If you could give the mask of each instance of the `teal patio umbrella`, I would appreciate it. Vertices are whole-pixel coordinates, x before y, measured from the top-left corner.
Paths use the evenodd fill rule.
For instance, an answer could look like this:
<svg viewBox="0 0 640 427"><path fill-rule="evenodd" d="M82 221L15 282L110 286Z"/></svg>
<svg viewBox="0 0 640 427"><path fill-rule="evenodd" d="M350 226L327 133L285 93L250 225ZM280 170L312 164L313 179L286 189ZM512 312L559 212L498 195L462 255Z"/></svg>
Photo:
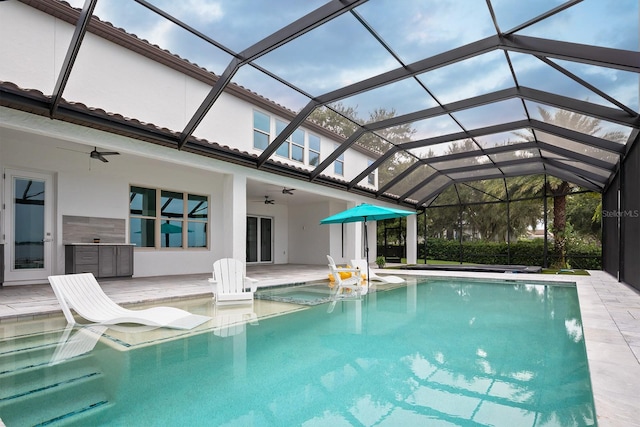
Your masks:
<svg viewBox="0 0 640 427"><path fill-rule="evenodd" d="M373 205L364 203L357 206L320 220L320 224L331 224L357 222L364 222L365 242L365 250L367 265L367 286L369 286L369 249L368 244L367 221L376 221L401 217L405 217L416 213L412 211Z"/></svg>

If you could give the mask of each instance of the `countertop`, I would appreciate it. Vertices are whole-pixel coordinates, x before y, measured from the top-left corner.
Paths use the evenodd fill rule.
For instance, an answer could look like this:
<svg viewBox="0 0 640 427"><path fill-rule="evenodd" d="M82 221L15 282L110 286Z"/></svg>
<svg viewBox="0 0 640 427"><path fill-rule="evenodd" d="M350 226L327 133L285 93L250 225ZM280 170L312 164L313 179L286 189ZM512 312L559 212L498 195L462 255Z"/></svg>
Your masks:
<svg viewBox="0 0 640 427"><path fill-rule="evenodd" d="M110 243L106 242L102 243L95 243L89 242L85 243L76 242L72 243L64 243L64 245L69 246L81 245L82 246L114 246L118 245L127 246L135 246L135 244L129 243Z"/></svg>

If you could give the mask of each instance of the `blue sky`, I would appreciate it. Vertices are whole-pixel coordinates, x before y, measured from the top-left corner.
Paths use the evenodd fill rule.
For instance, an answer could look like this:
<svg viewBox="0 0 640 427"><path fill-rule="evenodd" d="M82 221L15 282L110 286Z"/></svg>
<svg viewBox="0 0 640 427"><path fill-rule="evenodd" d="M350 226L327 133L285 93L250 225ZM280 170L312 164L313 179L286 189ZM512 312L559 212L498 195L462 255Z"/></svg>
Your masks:
<svg viewBox="0 0 640 427"><path fill-rule="evenodd" d="M386 51L359 23L353 15L345 14L258 59L256 63L313 96L319 95L416 61L497 34L485 0L444 1L440 0L371 0L355 10L388 43L399 60ZM153 0L154 4L234 51L241 51L294 20L324 4L322 0L187 0L183 1ZM551 17L524 29L516 34L629 50L638 50L638 0L585 0ZM95 12L98 17L220 75L231 59L229 54L208 44L136 3L128 0L99 0ZM515 86L503 51L495 51L419 75L418 80L429 89L440 103L447 103ZM409 79L343 100L342 104L355 107L364 119L375 108L394 109L398 115L438 105L435 100L420 88L416 80ZM613 105L553 69L538 59L526 54L510 53L519 84L609 106ZM638 75L631 73L565 61L553 60L633 109L638 110ZM248 66L243 66L233 81L296 112L309 102L309 98ZM500 31L506 31L564 3L556 0L517 1L513 0L492 0ZM448 131L451 123L442 123L422 129L418 123L416 139ZM515 111L512 102L492 109L492 114L523 116L525 110ZM464 125L469 129L476 127L482 117L491 113L478 110L472 115L474 124ZM83 0L72 0L72 6L82 8Z"/></svg>

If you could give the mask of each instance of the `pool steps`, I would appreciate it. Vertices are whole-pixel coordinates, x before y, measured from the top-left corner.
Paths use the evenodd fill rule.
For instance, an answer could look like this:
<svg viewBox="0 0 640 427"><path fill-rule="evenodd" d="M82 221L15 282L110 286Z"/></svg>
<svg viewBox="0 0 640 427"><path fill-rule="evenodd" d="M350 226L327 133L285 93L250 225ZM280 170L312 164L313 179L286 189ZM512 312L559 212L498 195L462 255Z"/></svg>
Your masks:
<svg viewBox="0 0 640 427"><path fill-rule="evenodd" d="M80 422L83 415L105 409L111 405L104 387L105 378L99 364L91 353L68 359L54 365L50 363L62 334L61 330L57 333L46 334L43 341L42 335L27 335L7 340L0 340L0 412L3 421L7 426L20 425L30 425L34 426L55 425L63 420Z"/></svg>

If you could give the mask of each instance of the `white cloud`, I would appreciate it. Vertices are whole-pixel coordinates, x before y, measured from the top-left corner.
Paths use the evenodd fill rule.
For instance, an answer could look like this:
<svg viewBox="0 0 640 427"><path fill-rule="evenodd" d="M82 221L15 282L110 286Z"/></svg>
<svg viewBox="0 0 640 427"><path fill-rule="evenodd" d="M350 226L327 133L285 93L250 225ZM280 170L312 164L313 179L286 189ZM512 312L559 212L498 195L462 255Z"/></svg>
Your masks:
<svg viewBox="0 0 640 427"><path fill-rule="evenodd" d="M171 22L166 20L162 20L145 31L146 36L148 39L148 41L161 47L167 49L171 50L172 46L172 42L175 40L172 36L173 31L177 27Z"/></svg>
<svg viewBox="0 0 640 427"><path fill-rule="evenodd" d="M461 13L458 5L446 5L442 3L434 3L431 7L427 8L431 13L418 12L408 25L413 31L406 33L407 40L421 45L438 44L452 44L459 46L476 39L486 37L493 29L486 26L491 22L484 2L466 2L465 7L465 13Z"/></svg>
<svg viewBox="0 0 640 427"><path fill-rule="evenodd" d="M180 2L180 7L181 11L186 12L188 16L197 18L200 22L207 23L217 22L223 19L225 15L223 8L220 2L210 2L202 0L189 0L185 2Z"/></svg>

